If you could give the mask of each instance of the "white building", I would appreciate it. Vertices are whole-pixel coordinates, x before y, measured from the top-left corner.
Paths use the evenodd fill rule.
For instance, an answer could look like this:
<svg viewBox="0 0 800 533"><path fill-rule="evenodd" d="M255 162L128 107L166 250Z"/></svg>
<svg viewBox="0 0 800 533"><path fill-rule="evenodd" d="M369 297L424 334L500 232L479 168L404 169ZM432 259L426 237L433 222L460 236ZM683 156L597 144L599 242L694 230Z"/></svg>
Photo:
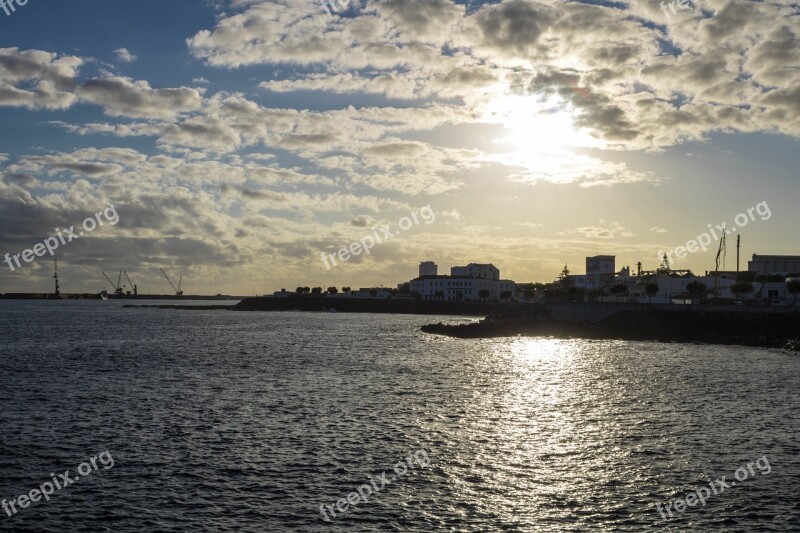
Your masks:
<svg viewBox="0 0 800 533"><path fill-rule="evenodd" d="M748 262L748 271L760 274L783 274L783 275L800 273L800 256L758 255L754 254L751 261Z"/></svg>
<svg viewBox="0 0 800 533"><path fill-rule="evenodd" d="M478 278L481 278L493 280L500 280L500 272L498 268L491 264L480 264L472 263L466 266L456 266L451 268L451 276Z"/></svg>
<svg viewBox="0 0 800 533"><path fill-rule="evenodd" d="M615 256L611 256L599 255L601 256L586 257L586 289L590 290L594 289L598 289L614 282L615 276Z"/></svg>
<svg viewBox="0 0 800 533"><path fill-rule="evenodd" d="M442 275L423 275L409 282L410 291L419 295L426 300L461 301L496 301L501 300L501 295L509 296L509 299L513 299L515 291L515 283L510 280L501 280L499 269L492 264L477 264L473 263L463 267L452 267L450 276ZM481 298L481 291L488 291L488 297ZM423 265L433 263L427 262L420 265L420 273L423 273Z"/></svg>

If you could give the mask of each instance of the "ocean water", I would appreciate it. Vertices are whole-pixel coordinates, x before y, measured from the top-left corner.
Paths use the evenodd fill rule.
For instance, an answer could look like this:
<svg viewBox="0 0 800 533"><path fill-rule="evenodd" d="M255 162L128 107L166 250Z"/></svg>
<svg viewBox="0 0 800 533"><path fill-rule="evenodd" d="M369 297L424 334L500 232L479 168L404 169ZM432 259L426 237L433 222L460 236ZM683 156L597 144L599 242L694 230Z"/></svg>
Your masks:
<svg viewBox="0 0 800 533"><path fill-rule="evenodd" d="M0 499L13 500L65 472L75 479L80 464L87 476L10 516L0 509L1 531L253 531L800 531L800 356L775 350L701 345L522 338L459 340L421 334L420 324L468 318L350 314L249 313L121 308L122 302L0 302ZM664 506L723 477L726 486L681 512Z"/></svg>

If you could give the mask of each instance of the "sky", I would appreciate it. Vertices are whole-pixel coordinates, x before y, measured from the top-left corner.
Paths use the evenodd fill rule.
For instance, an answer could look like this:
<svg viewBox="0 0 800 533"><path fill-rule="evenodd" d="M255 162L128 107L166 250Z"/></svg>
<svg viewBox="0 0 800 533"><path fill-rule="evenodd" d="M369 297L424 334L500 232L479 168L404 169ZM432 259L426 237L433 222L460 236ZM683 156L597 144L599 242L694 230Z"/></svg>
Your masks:
<svg viewBox="0 0 800 533"><path fill-rule="evenodd" d="M298 286L393 286L416 276L419 261L435 260L441 273L470 262L495 263L503 277L526 283L553 281L566 263L574 274L583 273L586 255L616 255L616 265L656 269L660 257L724 223L730 230L726 268L736 268L734 235L741 235L743 268L751 254L798 254L800 133L800 2L701 0L675 5L648 0L454 2L449 0L307 1L213 0L31 0L6 14L0 5L0 255L0 292L51 291L53 265L48 243L58 261L63 292L94 292L110 286L101 275L127 271L142 293L171 292L159 269L182 279L186 294L263 294ZM716 240L703 251L671 255L674 267L702 273L715 268ZM391 235L365 253L338 254L342 248L376 239L387 225Z"/></svg>

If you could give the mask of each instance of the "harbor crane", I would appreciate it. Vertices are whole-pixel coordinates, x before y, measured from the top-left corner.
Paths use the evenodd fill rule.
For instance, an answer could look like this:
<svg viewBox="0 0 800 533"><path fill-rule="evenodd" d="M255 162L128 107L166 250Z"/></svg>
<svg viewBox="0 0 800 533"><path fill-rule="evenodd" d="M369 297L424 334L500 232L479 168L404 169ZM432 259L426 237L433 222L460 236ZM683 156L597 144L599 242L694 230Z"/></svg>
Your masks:
<svg viewBox="0 0 800 533"><path fill-rule="evenodd" d="M128 282L128 287L131 289L134 296L138 295L138 289L137 285L133 283L126 271L123 271L124 275ZM131 290L130 289L127 293L127 294L131 294Z"/></svg>
<svg viewBox="0 0 800 533"><path fill-rule="evenodd" d="M715 303L719 303L719 279L720 261L722 258L723 270L725 267L725 261L727 254L726 236L728 232L723 224L723 229L719 247L717 252L715 264L715 272L714 295Z"/></svg>
<svg viewBox="0 0 800 533"><path fill-rule="evenodd" d="M114 294L120 296L124 294L123 285L122 287L121 283L122 272L120 271L116 285L104 272L102 273L105 278L115 289Z"/></svg>
<svg viewBox="0 0 800 533"><path fill-rule="evenodd" d="M176 294L176 296L183 296L183 291L181 290L182 280L182 274L180 277L179 282L177 287L175 286L166 273L163 269L164 268L160 268L160 270L163 275L167 280Z"/></svg>

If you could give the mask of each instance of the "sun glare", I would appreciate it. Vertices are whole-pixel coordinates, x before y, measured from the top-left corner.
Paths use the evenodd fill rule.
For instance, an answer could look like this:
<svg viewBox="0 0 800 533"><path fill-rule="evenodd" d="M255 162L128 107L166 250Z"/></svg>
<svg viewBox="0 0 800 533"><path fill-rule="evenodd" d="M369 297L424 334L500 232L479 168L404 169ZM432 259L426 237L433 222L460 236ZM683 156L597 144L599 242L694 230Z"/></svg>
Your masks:
<svg viewBox="0 0 800 533"><path fill-rule="evenodd" d="M548 153L567 149L585 147L596 147L600 145L587 131L576 127L571 106L557 97L553 97L543 100L534 96L523 96L508 95L495 99L487 106L485 118L500 124L510 133L506 136L496 139L497 143L509 144L519 150Z"/></svg>
<svg viewBox="0 0 800 533"><path fill-rule="evenodd" d="M574 112L571 106L556 96L545 99L536 96L505 95L491 100L485 108L484 118L488 123L500 124L508 133L495 139L494 143L504 149L497 159L509 164L521 167L549 181L564 183L574 181L578 175L592 172L600 161L576 152L582 148L601 148L604 144L591 136L588 130L579 128L575 125Z"/></svg>

